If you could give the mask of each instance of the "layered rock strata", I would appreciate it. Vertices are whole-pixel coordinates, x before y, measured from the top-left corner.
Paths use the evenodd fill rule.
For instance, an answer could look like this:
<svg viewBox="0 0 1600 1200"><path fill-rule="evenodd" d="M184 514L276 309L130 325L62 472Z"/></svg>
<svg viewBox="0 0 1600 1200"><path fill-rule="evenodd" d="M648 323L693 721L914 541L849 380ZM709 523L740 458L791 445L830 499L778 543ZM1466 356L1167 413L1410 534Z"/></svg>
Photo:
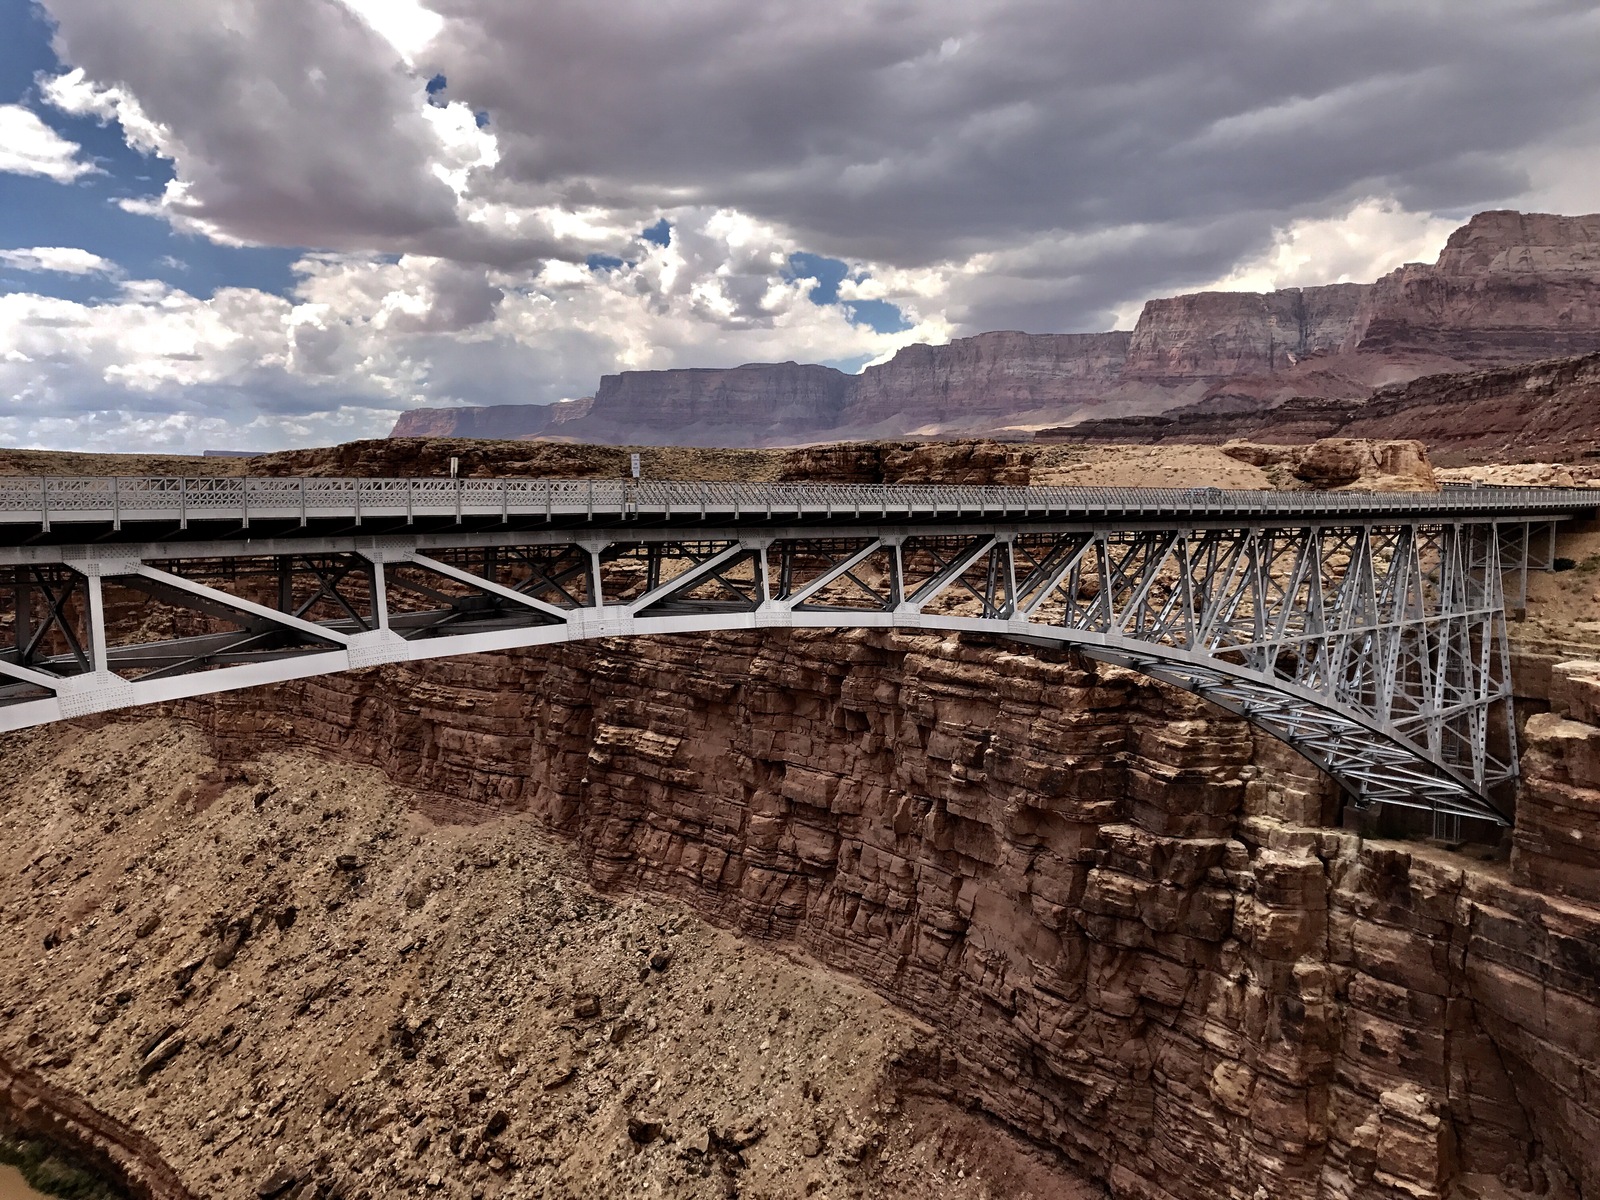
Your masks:
<svg viewBox="0 0 1600 1200"><path fill-rule="evenodd" d="M980 641L795 633L621 643L314 680L185 709L226 754L247 757L290 742L376 765L432 794L439 817L524 809L577 845L600 886L667 893L736 928L795 947L866 981L938 1031L937 1063L922 1067L929 1086L966 1098L1085 1168L1120 1198L1416 1197L1598 1194L1600 1113L1588 1076L1600 1046L1600 909L1517 885L1501 867L1414 845L1372 842L1329 827L1338 803L1325 781L1246 726L1126 673Z"/></svg>
<svg viewBox="0 0 1600 1200"><path fill-rule="evenodd" d="M1263 293L1204 292L1148 301L1131 333L1067 334L985 333L940 346L912 345L853 377L820 365L754 364L728 369L637 371L603 377L592 404L415 410L400 417L393 436L561 437L575 440L718 446L766 446L863 437L943 436L1007 432L1013 436L1072 421L1157 413L1198 403L1200 416L1260 410L1299 396L1334 401L1367 398L1375 389L1426 375L1600 351L1600 215L1575 217L1496 211L1479 214L1452 234L1436 264L1407 264L1372 284L1344 283Z"/></svg>
<svg viewBox="0 0 1600 1200"><path fill-rule="evenodd" d="M594 881L616 895L650 891L863 980L926 1026L895 1050L914 1090L976 1106L1104 1182L1114 1196L1144 1200L1599 1196L1600 902L1588 893L1600 790L1590 668L1552 669L1557 713L1528 721L1527 785L1511 865L1340 830L1338 796L1301 761L1237 721L1129 673L998 641L860 633L773 633L584 644L326 677L180 706L175 715L206 733L206 747L180 739L161 776L133 769L151 739L126 729L123 754L20 774L22 803L0 814L8 846L28 847L0 891L9 961L22 964L0 1046L58 1088L127 1088L118 1115L167 1154L205 1156L251 1122L294 1115L282 1068L296 1047L388 1038L372 1014L398 1013L399 1041L345 1076L328 1117L299 1113L297 1130L325 1129L322 1170L380 1158L407 1188L457 1176L451 1141L400 1150L388 1131L478 1119L469 1070L453 1078L447 1111L429 1112L419 1069L384 1066L436 1011L464 1012L445 984L463 961L469 988L564 1001L577 985L530 978L563 969L557 922L515 941L545 909L520 907L495 926L496 898L527 897L544 867L508 861L539 828L559 834ZM137 1068L171 1042L167 980L178 997L198 978L208 1007L162 1075L228 1102L196 1125L139 1102ZM413 851L426 830L388 797L370 813L310 799L353 762L405 783L426 815L456 824ZM424 946L402 880L450 881L466 930ZM132 944L148 911L201 908L225 893L198 949L190 925L153 955ZM123 984L106 972L107 950L122 950L152 990L130 992L138 1020L117 1024ZM881 473L905 448L854 448L810 467ZM972 476L1032 464L980 446L965 461ZM276 1038L227 1064L245 1020ZM324 982L361 977L359 1020ZM224 1148L224 1178L252 1163L237 1137ZM160 844L192 816L201 819L179 851ZM566 1149L516 1149L551 1171ZM622 962L607 960L605 988L624 996ZM350 878L369 868L382 885L349 894ZM396 993L425 960L428 987ZM643 938L653 919L636 914L621 932ZM584 1054L605 1054L608 1040L589 1029ZM68 962L78 1007L59 1003ZM626 1150L618 1107L606 1134ZM810 1149L797 1134L772 1161ZM470 1070L495 1056L485 1033ZM371 931L341 924L359 906ZM1326 450L1317 469L1350 466ZM209 755L238 764L222 778Z"/></svg>
<svg viewBox="0 0 1600 1200"><path fill-rule="evenodd" d="M1533 461L1579 463L1600 459L1600 428L1594 419L1600 400L1600 353L1478 372L1433 375L1377 391L1367 400L1295 399L1268 410L1223 411L1197 406L1160 415L1105 420L1040 431L1034 439L1042 443L1141 445L1174 444L1217 444L1236 439L1295 444L1329 437L1414 438L1425 443L1435 464L1449 467Z"/></svg>
<svg viewBox="0 0 1600 1200"><path fill-rule="evenodd" d="M1374 283L1358 320L1360 328L1353 348L1372 354L1426 352L1487 366L1565 354L1591 353L1600 348L1600 213L1576 217L1496 211L1481 213L1452 234L1435 265L1407 264Z"/></svg>
<svg viewBox="0 0 1600 1200"><path fill-rule="evenodd" d="M1030 414L1047 414L1098 402L1121 378L1133 336L1125 332L1035 335L1016 332L995 332L955 340L943 346L917 345L901 348L889 362L867 368L852 380L849 402L839 422L855 436L895 436L937 434L950 430L999 429L1028 420Z"/></svg>
<svg viewBox="0 0 1600 1200"><path fill-rule="evenodd" d="M1328 438L1306 445L1267 445L1238 442L1225 443L1222 451L1228 456L1264 469L1280 469L1296 482L1318 490L1355 490L1371 492L1424 492L1439 490L1425 446L1419 441L1369 441L1358 439Z"/></svg>
<svg viewBox="0 0 1600 1200"><path fill-rule="evenodd" d="M559 436L564 426L588 414L593 404L593 397L538 406L537 411L529 411L533 406L514 404L466 407L455 409L413 409L402 414L391 433L392 437L421 438L444 437L483 439L546 436Z"/></svg>
<svg viewBox="0 0 1600 1200"><path fill-rule="evenodd" d="M1372 285L1347 284L1285 289L1268 293L1222 292L1198 293L1146 302L1134 330L1123 377L1178 385L1198 378L1210 380L1288 370L1310 355L1331 353L1359 341L1356 323Z"/></svg>
<svg viewBox="0 0 1600 1200"><path fill-rule="evenodd" d="M1530 716L1525 733L1529 741L1528 778L1520 796L1511 863L1514 878L1523 885L1591 904L1600 904L1600 662L1584 660L1558 664L1552 669L1551 712Z"/></svg>

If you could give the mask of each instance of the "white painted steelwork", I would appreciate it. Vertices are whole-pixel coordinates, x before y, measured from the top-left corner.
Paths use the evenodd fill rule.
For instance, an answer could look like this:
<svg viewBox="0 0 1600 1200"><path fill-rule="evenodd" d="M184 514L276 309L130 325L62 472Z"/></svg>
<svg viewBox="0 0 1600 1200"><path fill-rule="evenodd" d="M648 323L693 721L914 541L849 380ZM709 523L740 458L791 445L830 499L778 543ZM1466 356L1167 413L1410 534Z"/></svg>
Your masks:
<svg viewBox="0 0 1600 1200"><path fill-rule="evenodd" d="M1595 509L1592 491L1461 487L1438 494L1271 493L1192 489L965 488L529 480L257 479L0 479L0 567L11 574L10 644L0 651L0 728L11 729L95 712L382 664L594 638L778 627L872 627L984 633L1074 647L1194 692L1280 737L1332 774L1356 800L1425 808L1444 824L1467 816L1504 822L1503 790L1517 775L1502 582L1552 565L1556 521Z"/></svg>

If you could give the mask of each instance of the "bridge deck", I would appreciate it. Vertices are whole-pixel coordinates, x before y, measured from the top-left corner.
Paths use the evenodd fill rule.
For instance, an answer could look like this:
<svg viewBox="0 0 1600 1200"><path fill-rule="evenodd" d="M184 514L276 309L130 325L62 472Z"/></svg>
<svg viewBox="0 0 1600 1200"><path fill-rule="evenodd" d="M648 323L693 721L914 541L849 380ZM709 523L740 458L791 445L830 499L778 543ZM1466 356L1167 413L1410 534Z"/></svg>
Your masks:
<svg viewBox="0 0 1600 1200"><path fill-rule="evenodd" d="M140 542L153 538L281 535L357 525L374 532L397 527L544 528L627 523L678 527L732 521L743 527L988 519L1013 524L1080 522L1086 525L1211 524L1472 521L1570 515L1600 506L1600 490L1533 488L1453 488L1437 493L1277 492L1198 488L1164 489L845 485L766 483L513 479L66 477L0 478L0 545Z"/></svg>

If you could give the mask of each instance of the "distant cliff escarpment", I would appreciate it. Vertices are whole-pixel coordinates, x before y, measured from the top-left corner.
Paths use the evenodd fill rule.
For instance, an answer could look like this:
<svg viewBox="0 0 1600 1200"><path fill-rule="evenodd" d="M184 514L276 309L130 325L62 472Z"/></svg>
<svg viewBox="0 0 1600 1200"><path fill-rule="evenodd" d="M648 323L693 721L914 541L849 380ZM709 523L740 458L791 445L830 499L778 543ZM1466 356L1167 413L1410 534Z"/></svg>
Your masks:
<svg viewBox="0 0 1600 1200"><path fill-rule="evenodd" d="M1127 445L1218 444L1235 440L1287 444L1330 438L1417 439L1427 444L1432 459L1441 466L1535 462L1579 464L1600 459L1600 352L1478 372L1433 375L1378 390L1368 399L1295 398L1275 407L1227 411L1201 404L1158 415L1105 419L1038 431L1036 442Z"/></svg>
<svg viewBox="0 0 1600 1200"><path fill-rule="evenodd" d="M527 438L658 445L775 446L841 439L980 435L1020 437L1089 420L1148 417L1184 408L1219 417L1273 408L1287 401L1357 401L1420 377L1517 365L1548 358L1600 352L1600 215L1574 217L1497 211L1479 214L1451 235L1436 264L1408 264L1370 284L1342 283L1261 293L1205 292L1147 301L1133 331L1084 334L985 333L939 345L912 345L855 376L824 366L793 363L628 372L603 377L593 398L560 404L412 410L399 419L392 436Z"/></svg>

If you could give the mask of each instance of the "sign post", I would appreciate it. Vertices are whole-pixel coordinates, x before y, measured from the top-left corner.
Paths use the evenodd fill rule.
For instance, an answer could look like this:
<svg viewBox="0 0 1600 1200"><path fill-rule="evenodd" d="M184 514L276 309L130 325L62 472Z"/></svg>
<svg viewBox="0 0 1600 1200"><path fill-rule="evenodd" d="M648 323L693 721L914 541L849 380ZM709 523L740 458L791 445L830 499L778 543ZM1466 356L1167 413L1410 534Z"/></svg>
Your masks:
<svg viewBox="0 0 1600 1200"><path fill-rule="evenodd" d="M641 478L641 455L637 452L631 453L631 474L633 479L637 480Z"/></svg>

